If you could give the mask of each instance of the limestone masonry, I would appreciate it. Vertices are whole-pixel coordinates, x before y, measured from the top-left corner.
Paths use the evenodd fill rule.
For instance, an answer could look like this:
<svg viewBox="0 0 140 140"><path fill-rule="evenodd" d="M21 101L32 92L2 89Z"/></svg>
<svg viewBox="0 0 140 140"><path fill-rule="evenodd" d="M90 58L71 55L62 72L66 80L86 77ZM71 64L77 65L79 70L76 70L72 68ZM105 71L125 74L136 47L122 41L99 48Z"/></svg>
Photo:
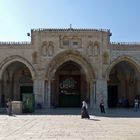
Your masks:
<svg viewBox="0 0 140 140"><path fill-rule="evenodd" d="M71 28L67 29L31 29L31 42L0 42L0 106L4 108L6 99L9 97L16 101L23 101L27 99L27 97L34 97L32 100L37 108L39 104L44 107L80 107L83 100L86 100L91 108L98 108L101 99L103 99L106 107L118 107L133 106L133 102L135 98L139 98L140 94L140 43L111 43L110 40L111 35L110 30L82 29L76 29Z"/></svg>

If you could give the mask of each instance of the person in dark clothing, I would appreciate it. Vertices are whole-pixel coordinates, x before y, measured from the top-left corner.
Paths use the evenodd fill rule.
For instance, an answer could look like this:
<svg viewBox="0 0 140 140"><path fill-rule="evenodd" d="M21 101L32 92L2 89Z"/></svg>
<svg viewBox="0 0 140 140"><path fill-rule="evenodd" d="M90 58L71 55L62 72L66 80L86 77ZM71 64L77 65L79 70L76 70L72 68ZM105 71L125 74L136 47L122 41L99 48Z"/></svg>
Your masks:
<svg viewBox="0 0 140 140"><path fill-rule="evenodd" d="M101 113L105 113L104 104L103 98L100 103L100 107Z"/></svg>
<svg viewBox="0 0 140 140"><path fill-rule="evenodd" d="M90 118L89 115L87 108L88 110L88 106L86 102L84 100L82 103L81 118L83 119L84 118L88 118L89 119Z"/></svg>
<svg viewBox="0 0 140 140"><path fill-rule="evenodd" d="M9 97L7 100L6 106L7 114L11 116L12 114L12 106L11 99Z"/></svg>

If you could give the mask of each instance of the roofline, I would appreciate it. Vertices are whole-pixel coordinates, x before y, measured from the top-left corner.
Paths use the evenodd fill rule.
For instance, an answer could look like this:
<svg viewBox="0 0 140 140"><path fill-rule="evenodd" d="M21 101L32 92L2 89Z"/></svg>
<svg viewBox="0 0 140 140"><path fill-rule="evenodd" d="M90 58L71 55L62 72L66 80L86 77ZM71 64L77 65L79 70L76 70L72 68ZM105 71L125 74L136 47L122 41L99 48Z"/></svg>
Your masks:
<svg viewBox="0 0 140 140"><path fill-rule="evenodd" d="M110 30L108 29L99 29L85 28L38 28L36 29L31 29L31 31L36 32L66 32L70 31L73 32L71 31L76 32L105 32L110 33Z"/></svg>

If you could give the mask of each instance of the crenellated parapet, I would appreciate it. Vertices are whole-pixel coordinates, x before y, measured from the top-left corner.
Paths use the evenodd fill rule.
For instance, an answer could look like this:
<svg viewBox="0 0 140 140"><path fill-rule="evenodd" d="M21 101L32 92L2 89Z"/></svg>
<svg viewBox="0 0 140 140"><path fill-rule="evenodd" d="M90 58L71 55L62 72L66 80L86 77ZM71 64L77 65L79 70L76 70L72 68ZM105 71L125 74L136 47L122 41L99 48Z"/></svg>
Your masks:
<svg viewBox="0 0 140 140"><path fill-rule="evenodd" d="M62 28L64 29L56 28L47 28L49 29L43 28L40 28L36 29L32 29L33 32L66 32L70 31L77 32L106 32L110 33L110 30L108 29L88 29L84 28L80 29L76 28Z"/></svg>
<svg viewBox="0 0 140 140"><path fill-rule="evenodd" d="M140 42L111 42L110 46L111 50L115 50L126 51L138 51L136 50L140 51Z"/></svg>
<svg viewBox="0 0 140 140"><path fill-rule="evenodd" d="M111 42L112 45L128 45L126 46L131 45L140 45L140 42Z"/></svg>
<svg viewBox="0 0 140 140"><path fill-rule="evenodd" d="M0 42L0 45L27 45L32 43L30 42L28 42L24 41L22 42Z"/></svg>
<svg viewBox="0 0 140 140"><path fill-rule="evenodd" d="M32 43L30 42L25 42L27 41L23 42L0 42L0 48L28 48L32 47Z"/></svg>

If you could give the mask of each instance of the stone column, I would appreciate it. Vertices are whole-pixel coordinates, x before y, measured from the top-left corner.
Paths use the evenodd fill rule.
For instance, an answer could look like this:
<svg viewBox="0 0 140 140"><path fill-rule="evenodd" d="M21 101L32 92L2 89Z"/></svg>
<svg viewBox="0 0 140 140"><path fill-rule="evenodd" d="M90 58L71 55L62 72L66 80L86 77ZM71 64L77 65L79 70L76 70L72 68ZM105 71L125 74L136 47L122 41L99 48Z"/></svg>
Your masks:
<svg viewBox="0 0 140 140"><path fill-rule="evenodd" d="M33 88L33 90L35 97L35 105L38 103L40 103L44 105L44 79L35 79L33 85L34 90Z"/></svg>
<svg viewBox="0 0 140 140"><path fill-rule="evenodd" d="M96 102L97 101L96 105L97 109L99 106L100 100L103 99L105 104L105 108L108 108L107 99L107 80L105 79L97 79L96 84L96 100L97 98Z"/></svg>
<svg viewBox="0 0 140 140"><path fill-rule="evenodd" d="M90 87L89 91L90 95L90 108L93 108L94 106L94 93L95 95L94 90L94 83L91 79L90 81Z"/></svg>
<svg viewBox="0 0 140 140"><path fill-rule="evenodd" d="M90 108L98 108L97 99L98 96L96 92L96 81L90 81Z"/></svg>
<svg viewBox="0 0 140 140"><path fill-rule="evenodd" d="M46 88L45 93L45 103L47 104L45 104L49 109L51 106L51 80L47 80L45 86L46 87L45 90Z"/></svg>
<svg viewBox="0 0 140 140"><path fill-rule="evenodd" d="M48 94L47 98L48 97L47 101L48 101L47 105L50 109L51 104L50 106L51 101L50 103L51 99L51 80L49 80L48 83Z"/></svg>
<svg viewBox="0 0 140 140"><path fill-rule="evenodd" d="M93 96L94 103L93 104L93 108L97 108L97 100L96 87L96 82L95 80L93 84L94 96L93 94L94 98Z"/></svg>

